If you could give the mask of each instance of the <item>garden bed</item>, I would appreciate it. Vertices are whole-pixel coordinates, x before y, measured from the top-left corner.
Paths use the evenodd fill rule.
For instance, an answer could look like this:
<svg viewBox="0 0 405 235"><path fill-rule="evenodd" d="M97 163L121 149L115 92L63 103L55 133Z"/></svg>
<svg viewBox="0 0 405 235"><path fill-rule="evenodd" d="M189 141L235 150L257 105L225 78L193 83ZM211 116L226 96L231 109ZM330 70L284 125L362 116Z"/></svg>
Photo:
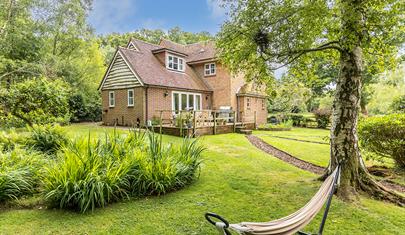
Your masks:
<svg viewBox="0 0 405 235"><path fill-rule="evenodd" d="M257 130L268 131L291 131L292 128L290 127L285 128L279 127L280 128L274 127L275 128L269 127L260 127L258 128L257 129Z"/></svg>

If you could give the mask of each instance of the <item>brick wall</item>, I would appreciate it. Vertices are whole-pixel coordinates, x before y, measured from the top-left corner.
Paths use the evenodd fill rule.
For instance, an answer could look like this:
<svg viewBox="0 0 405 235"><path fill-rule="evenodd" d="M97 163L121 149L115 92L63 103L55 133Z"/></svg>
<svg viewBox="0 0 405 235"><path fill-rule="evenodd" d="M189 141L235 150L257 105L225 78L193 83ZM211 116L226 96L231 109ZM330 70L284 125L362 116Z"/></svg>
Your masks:
<svg viewBox="0 0 405 235"><path fill-rule="evenodd" d="M147 98L148 102L147 109L148 107L147 116L147 120L151 120L153 117L158 118L161 116L159 110L172 110L172 94L174 91L181 92L186 92L197 93L201 94L202 109L211 109L211 93L205 93L190 91L184 91L172 89L160 88L154 87L150 87L147 91ZM172 118L172 112L162 112L163 119L168 119ZM167 96L164 94L167 93Z"/></svg>
<svg viewBox="0 0 405 235"><path fill-rule="evenodd" d="M144 123L145 100L144 95L144 88L140 87L134 89L134 106L129 108L128 103L127 95L128 89L108 90L102 90L102 105L103 109L102 114L102 120L105 125L112 125L116 124L119 125L132 126L136 124L138 117L140 122ZM115 107L109 107L109 91L114 91L115 95Z"/></svg>
<svg viewBox="0 0 405 235"><path fill-rule="evenodd" d="M213 109L219 109L220 106L232 106L234 111L236 108L232 103L232 96L235 96L235 93L231 93L231 77L229 73L220 63L216 63L216 75L210 76L204 76L204 64L193 65L198 76L206 81L212 88L214 90L213 95Z"/></svg>
<svg viewBox="0 0 405 235"><path fill-rule="evenodd" d="M253 122L254 120L254 113L256 110L256 121L258 125L262 124L267 122L267 114L266 99L261 97L249 96L239 96L238 98L239 108L240 112L239 113L238 121L249 122Z"/></svg>

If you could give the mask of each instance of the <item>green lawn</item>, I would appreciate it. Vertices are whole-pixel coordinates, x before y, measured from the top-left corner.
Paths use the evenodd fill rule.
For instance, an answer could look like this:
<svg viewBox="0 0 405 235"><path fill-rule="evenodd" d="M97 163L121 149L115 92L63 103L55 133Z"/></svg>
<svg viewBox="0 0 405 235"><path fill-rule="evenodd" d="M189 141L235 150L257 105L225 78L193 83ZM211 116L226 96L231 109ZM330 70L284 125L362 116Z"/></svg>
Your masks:
<svg viewBox="0 0 405 235"><path fill-rule="evenodd" d="M314 180L316 175L296 168L264 153L251 145L243 135L237 134L225 134L227 135L205 136L201 140L208 150L204 153L204 162L199 179L189 187L163 196L138 199L113 204L105 208L97 209L92 213L82 214L56 209L12 209L0 211L0 234L217 234L216 230L206 222L203 215L208 211L217 212L232 222L249 221L266 221L278 218L293 212L305 204L313 195L321 183ZM360 202L355 204L348 204L334 198L326 226L325 234L405 234L405 208L401 208L392 204L361 197ZM87 135L90 129L92 135L104 133L104 129L91 125L74 125L68 128L70 136ZM322 215L318 215L305 230L315 232L319 225ZM179 143L180 138L165 136L164 141L168 143ZM114 130L109 127L108 131Z"/></svg>

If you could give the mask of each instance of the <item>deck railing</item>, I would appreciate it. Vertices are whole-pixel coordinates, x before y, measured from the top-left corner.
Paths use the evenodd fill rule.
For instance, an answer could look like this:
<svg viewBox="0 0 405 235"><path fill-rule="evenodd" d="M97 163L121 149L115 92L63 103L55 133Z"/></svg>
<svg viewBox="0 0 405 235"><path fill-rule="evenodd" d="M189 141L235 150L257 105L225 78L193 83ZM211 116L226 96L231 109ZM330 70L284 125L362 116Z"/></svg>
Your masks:
<svg viewBox="0 0 405 235"><path fill-rule="evenodd" d="M252 123L256 126L256 112L253 112L252 115L247 115L242 112L231 111L225 110L189 110L191 111L183 110L156 110L156 112L152 119L150 125L155 127L159 127L161 133L163 127L173 127L180 128L180 133L185 129L192 129L194 134L196 132L196 128L207 127L213 127L213 134L216 134L217 127L233 125L233 131L235 132L237 124Z"/></svg>

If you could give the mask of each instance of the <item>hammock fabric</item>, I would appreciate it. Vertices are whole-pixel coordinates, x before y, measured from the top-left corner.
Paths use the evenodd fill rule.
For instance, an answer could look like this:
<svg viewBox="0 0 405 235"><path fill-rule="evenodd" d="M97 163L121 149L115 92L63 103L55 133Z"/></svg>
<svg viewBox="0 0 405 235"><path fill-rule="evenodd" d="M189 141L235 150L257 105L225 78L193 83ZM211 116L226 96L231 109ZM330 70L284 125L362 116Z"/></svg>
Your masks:
<svg viewBox="0 0 405 235"><path fill-rule="evenodd" d="M340 167L338 166L334 171L323 183L318 191L310 201L303 207L301 209L290 215L273 221L260 223L254 222L244 222L237 224L228 224L226 221L222 222L216 222L215 225L220 234L231 234L227 231L228 225L230 229L234 230L240 234L247 235L283 235L294 234L307 225L316 215L322 208L326 201L328 201L323 220L318 234L322 234L323 226L325 222L331 199L339 179ZM220 216L213 216L217 218L222 219ZM211 220L205 216L211 223ZM306 234L301 232L300 232L302 234Z"/></svg>

